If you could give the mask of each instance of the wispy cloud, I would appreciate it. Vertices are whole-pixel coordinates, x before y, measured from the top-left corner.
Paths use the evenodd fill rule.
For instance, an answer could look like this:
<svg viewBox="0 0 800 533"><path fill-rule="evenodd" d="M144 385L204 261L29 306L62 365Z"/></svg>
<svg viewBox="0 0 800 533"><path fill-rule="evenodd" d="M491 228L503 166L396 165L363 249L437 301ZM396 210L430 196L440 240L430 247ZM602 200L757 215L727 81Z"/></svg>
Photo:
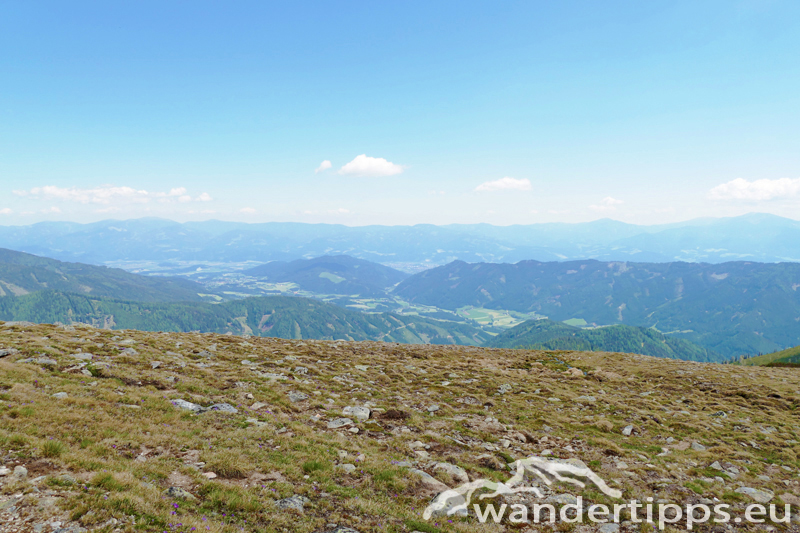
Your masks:
<svg viewBox="0 0 800 533"><path fill-rule="evenodd" d="M14 212L9 208L4 208L0 209L0 215L10 215Z"/></svg>
<svg viewBox="0 0 800 533"><path fill-rule="evenodd" d="M765 179L750 181L740 178L718 185L709 191L709 198L716 200L765 201L776 199L795 197L800 193L800 178L791 179L785 178L771 180Z"/></svg>
<svg viewBox="0 0 800 533"><path fill-rule="evenodd" d="M504 177L497 180L484 182L476 187L474 191L481 192L488 192L508 190L528 191L532 189L531 182L527 179L517 179L510 177Z"/></svg>
<svg viewBox="0 0 800 533"><path fill-rule="evenodd" d="M329 169L333 166L332 165L331 161L327 160L325 160L315 169L315 173L318 173Z"/></svg>
<svg viewBox="0 0 800 533"><path fill-rule="evenodd" d="M251 207L244 207L239 210L240 213L248 214L252 214L256 213L256 209Z"/></svg>
<svg viewBox="0 0 800 533"><path fill-rule="evenodd" d="M338 171L338 175L357 177L385 177L395 175L402 173L405 167L388 161L383 158L376 158L361 154L345 165Z"/></svg>
<svg viewBox="0 0 800 533"><path fill-rule="evenodd" d="M58 201L85 204L98 204L102 205L119 204L141 204L148 203L154 200L163 203L169 203L175 201L184 203L194 201L208 202L213 198L207 193L203 193L194 199L187 194L187 189L183 187L173 188L168 191L150 191L124 186L117 186L105 185L92 188L47 186L35 187L29 190L17 190L12 192L17 196L46 201Z"/></svg>
<svg viewBox="0 0 800 533"><path fill-rule="evenodd" d="M601 212L611 212L616 210L618 206L624 203L623 201L610 197L606 197L598 204L593 204L588 207L594 211Z"/></svg>

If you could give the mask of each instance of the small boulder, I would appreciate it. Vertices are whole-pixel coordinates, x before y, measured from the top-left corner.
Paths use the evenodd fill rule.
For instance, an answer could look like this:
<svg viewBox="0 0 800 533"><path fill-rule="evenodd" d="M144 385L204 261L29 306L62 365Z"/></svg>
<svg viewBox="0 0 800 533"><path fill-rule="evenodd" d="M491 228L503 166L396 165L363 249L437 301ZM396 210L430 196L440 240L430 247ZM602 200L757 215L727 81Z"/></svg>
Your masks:
<svg viewBox="0 0 800 533"><path fill-rule="evenodd" d="M357 406L349 406L344 408L342 414L346 416L352 416L360 420L365 420L369 419L371 415L371 411L369 408Z"/></svg>
<svg viewBox="0 0 800 533"><path fill-rule="evenodd" d="M276 507L283 510L294 510L300 513L304 513L304 505L310 502L310 499L304 496L300 495L295 495L290 497L279 500L275 502Z"/></svg>
<svg viewBox="0 0 800 533"><path fill-rule="evenodd" d="M196 502L197 498L186 490L179 487L172 486L165 490L164 493L167 497L178 499L182 499Z"/></svg>
<svg viewBox="0 0 800 533"><path fill-rule="evenodd" d="M343 427L352 426L354 422L348 418L337 418L327 423L327 429L338 429Z"/></svg>

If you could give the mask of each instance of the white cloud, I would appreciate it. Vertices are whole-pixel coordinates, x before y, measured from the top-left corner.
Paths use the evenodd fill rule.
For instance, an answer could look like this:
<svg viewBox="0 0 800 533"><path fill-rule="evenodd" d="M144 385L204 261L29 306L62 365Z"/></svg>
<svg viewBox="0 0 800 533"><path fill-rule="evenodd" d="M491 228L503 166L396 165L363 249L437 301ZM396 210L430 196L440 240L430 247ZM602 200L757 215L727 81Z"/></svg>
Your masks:
<svg viewBox="0 0 800 533"><path fill-rule="evenodd" d="M256 213L256 209L255 209L251 207L245 207L238 210L242 213L247 214L252 214Z"/></svg>
<svg viewBox="0 0 800 533"><path fill-rule="evenodd" d="M192 201L192 200L191 196L187 195L183 195L179 197L178 198L178 202L183 203L187 203Z"/></svg>
<svg viewBox="0 0 800 533"><path fill-rule="evenodd" d="M0 210L0 215L9 215L13 213L13 211L9 208L3 208L1 209Z"/></svg>
<svg viewBox="0 0 800 533"><path fill-rule="evenodd" d="M195 200L197 201L204 202L208 202L213 200L213 199L208 193L204 192Z"/></svg>
<svg viewBox="0 0 800 533"><path fill-rule="evenodd" d="M532 189L529 179L517 179L509 177L505 177L497 180L485 182L476 187L474 191L486 191L488 192L504 190L511 190L528 191Z"/></svg>
<svg viewBox="0 0 800 533"><path fill-rule="evenodd" d="M53 206L47 209L43 209L41 212L45 214L57 214L61 213L61 209L57 207Z"/></svg>
<svg viewBox="0 0 800 533"><path fill-rule="evenodd" d="M709 197L715 200L728 200L761 201L794 197L800 195L800 178L793 179L785 178L771 180L765 179L750 181L740 178L718 185L710 190Z"/></svg>
<svg viewBox="0 0 800 533"><path fill-rule="evenodd" d="M186 195L187 189L182 187L173 188L168 191L150 191L124 186L117 186L105 185L91 188L47 186L35 187L29 190L16 190L12 192L18 196L49 201L73 202L83 204L93 204L108 205L113 203L118 204L138 204L147 203L154 199L160 202L171 202L177 199L182 202L187 198L192 199ZM211 197L204 193L198 199L198 201L209 201Z"/></svg>
<svg viewBox="0 0 800 533"><path fill-rule="evenodd" d="M589 208L595 211L602 212L608 212L615 211L618 206L624 203L623 201L610 197L606 197L598 204L590 205Z"/></svg>
<svg viewBox="0 0 800 533"><path fill-rule="evenodd" d="M339 175L358 177L386 177L402 173L405 167L390 162L383 158L377 158L369 157L363 154L356 157L350 162L343 166L338 172Z"/></svg>
<svg viewBox="0 0 800 533"><path fill-rule="evenodd" d="M315 173L318 173L331 168L332 164L330 160L325 160L315 169Z"/></svg>
<svg viewBox="0 0 800 533"><path fill-rule="evenodd" d="M343 208L338 208L340 209L330 210L327 212L330 214L343 215L348 214L351 212L347 209Z"/></svg>

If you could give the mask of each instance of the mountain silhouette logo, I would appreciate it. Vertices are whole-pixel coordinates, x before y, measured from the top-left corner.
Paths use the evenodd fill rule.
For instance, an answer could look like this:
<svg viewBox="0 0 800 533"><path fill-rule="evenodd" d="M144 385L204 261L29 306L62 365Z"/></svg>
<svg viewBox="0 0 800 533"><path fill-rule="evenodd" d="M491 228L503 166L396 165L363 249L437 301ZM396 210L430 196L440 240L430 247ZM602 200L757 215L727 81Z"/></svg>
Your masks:
<svg viewBox="0 0 800 533"><path fill-rule="evenodd" d="M583 489L587 485L582 479L590 481L607 496L617 499L623 497L620 490L609 487L605 481L578 459L547 459L537 456L513 462L514 475L505 482L496 482L486 479L479 479L439 493L431 502L423 513L423 519L428 520L434 516L467 516L469 505L477 491L490 491L478 495L477 500L493 499L499 496L521 493L530 493L537 498L544 497L538 487L524 485L525 477L528 472L548 486L558 482L571 484Z"/></svg>

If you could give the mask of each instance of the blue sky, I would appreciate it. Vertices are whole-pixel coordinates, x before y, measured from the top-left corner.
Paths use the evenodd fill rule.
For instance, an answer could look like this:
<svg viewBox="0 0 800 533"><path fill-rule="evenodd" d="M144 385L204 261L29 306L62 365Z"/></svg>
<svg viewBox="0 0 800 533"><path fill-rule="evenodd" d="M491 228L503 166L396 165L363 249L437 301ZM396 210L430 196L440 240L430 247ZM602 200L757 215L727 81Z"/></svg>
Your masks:
<svg viewBox="0 0 800 533"><path fill-rule="evenodd" d="M44 220L84 221L158 216L180 220L304 221L361 224L467 223L518 224L612 218L641 224L762 211L800 219L800 1L582 2L160 2L2 2L0 10L0 224L26 224Z"/></svg>

